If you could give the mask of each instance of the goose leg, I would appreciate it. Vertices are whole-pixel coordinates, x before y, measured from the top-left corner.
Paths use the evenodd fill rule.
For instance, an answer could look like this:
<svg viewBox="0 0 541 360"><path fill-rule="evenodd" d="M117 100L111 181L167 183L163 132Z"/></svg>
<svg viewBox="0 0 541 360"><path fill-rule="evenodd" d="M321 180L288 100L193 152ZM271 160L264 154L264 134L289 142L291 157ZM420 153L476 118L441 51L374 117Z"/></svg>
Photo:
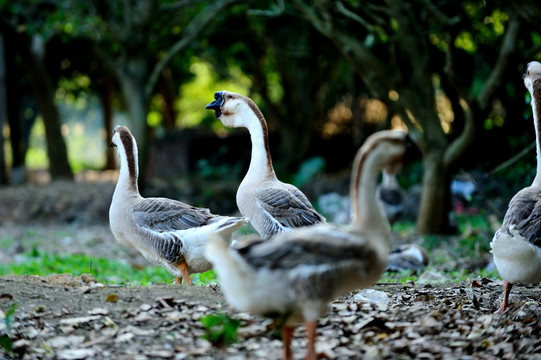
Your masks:
<svg viewBox="0 0 541 360"><path fill-rule="evenodd" d="M183 277L185 282L187 284L193 285L193 282L188 271L186 262L184 261L178 265L178 267L181 271L183 276L182 277L176 277L176 284L181 284L182 280Z"/></svg>
<svg viewBox="0 0 541 360"><path fill-rule="evenodd" d="M284 350L284 360L292 360L291 341L294 328L291 326L284 325L282 328L282 338Z"/></svg>
<svg viewBox="0 0 541 360"><path fill-rule="evenodd" d="M317 354L315 348L315 342L317 326L317 322L315 321L308 321L307 323L306 321L307 343L307 354L305 359L308 360L316 360L317 358Z"/></svg>
<svg viewBox="0 0 541 360"><path fill-rule="evenodd" d="M503 297L503 299L499 308L495 313L500 314L504 313L508 306L508 300L511 289L513 284L508 281L504 280L503 285L504 292Z"/></svg>

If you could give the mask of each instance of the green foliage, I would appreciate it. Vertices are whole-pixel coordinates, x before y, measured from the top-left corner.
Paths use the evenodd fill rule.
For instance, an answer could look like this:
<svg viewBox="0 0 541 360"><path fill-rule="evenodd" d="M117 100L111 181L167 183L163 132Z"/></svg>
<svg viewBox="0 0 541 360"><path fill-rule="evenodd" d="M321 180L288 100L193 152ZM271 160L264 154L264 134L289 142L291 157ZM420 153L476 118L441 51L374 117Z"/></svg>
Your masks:
<svg viewBox="0 0 541 360"><path fill-rule="evenodd" d="M195 274L193 277L194 282L196 285L200 285L202 286L215 282L217 282L217 278L216 274L214 270L211 270L206 272L202 273Z"/></svg>
<svg viewBox="0 0 541 360"><path fill-rule="evenodd" d="M12 333L11 326L12 318L17 307L17 303L13 303L5 314L3 321L6 327L6 333L0 335L0 347L4 348L7 352L11 352L13 350Z"/></svg>
<svg viewBox="0 0 541 360"><path fill-rule="evenodd" d="M240 326L240 321L236 319L231 318L227 315L220 312L219 312L202 317L200 320L204 327L205 335L204 333L203 338L211 343L216 348L223 349L238 341L237 336L237 331Z"/></svg>
<svg viewBox="0 0 541 360"><path fill-rule="evenodd" d="M313 157L305 160L300 166L298 172L294 175L293 180L293 184L298 187L301 187L308 182L313 179L315 175L323 171L325 167L325 160L321 157Z"/></svg>
<svg viewBox="0 0 541 360"><path fill-rule="evenodd" d="M158 266L147 266L140 268L136 268L131 265L117 261L77 254L66 255L50 254L40 252L35 248L30 252L25 254L25 259L17 263L4 265L0 265L0 275L14 274L15 275L36 275L45 276L54 274L69 273L75 276L78 276L84 273L91 273L97 281L106 284L130 285L134 286L169 283L173 283L174 277L162 267ZM196 285L204 285L215 280L215 275L213 271L208 273L194 275Z"/></svg>
<svg viewBox="0 0 541 360"><path fill-rule="evenodd" d="M180 88L180 95L176 106L182 115L182 117L177 125L184 127L191 127L203 125L218 131L229 131L214 117L214 111L205 110L204 108L213 98L215 92L221 90L226 90L243 94L247 94L251 84L250 79L237 68L232 67L228 69L229 75L226 79L222 80L218 79L210 64L198 58L192 58L189 69L193 77L190 82L185 82Z"/></svg>
<svg viewBox="0 0 541 360"><path fill-rule="evenodd" d="M220 180L228 178L239 178L242 166L239 162L235 165L223 164L216 164L216 162L208 159L199 159L196 164L196 173L195 177L199 177L205 180ZM222 152L226 151L226 148L221 148L217 151Z"/></svg>
<svg viewBox="0 0 541 360"><path fill-rule="evenodd" d="M485 256L489 253L493 232L488 222L488 217L482 213L477 215L465 214L455 214L455 218L458 228L458 235L429 235L423 236L420 245L426 249L429 254L430 263L424 271L432 271L443 274L451 282L471 281L473 279L485 277L495 279L499 278L498 270L474 269L469 270L460 268L459 264L463 263L463 259L473 259ZM422 273L417 274L409 271L401 272L387 272L382 275L380 282L385 283L405 283L412 282L417 283ZM411 222L396 222L393 226L393 232L404 238L414 236L415 232L415 224Z"/></svg>

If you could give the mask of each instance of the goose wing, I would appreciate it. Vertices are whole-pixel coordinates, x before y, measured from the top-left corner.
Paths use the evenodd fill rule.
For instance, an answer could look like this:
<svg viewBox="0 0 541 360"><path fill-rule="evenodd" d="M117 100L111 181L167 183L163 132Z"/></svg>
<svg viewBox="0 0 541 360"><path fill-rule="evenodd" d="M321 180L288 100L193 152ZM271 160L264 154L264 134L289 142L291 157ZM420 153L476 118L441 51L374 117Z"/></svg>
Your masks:
<svg viewBox="0 0 541 360"><path fill-rule="evenodd" d="M174 200L163 198L146 198L134 205L132 209L134 219L137 225L146 229L158 232L164 232L180 230L185 230L190 228L199 227L207 224L216 216L210 213L209 209L203 208L199 208Z"/></svg>
<svg viewBox="0 0 541 360"><path fill-rule="evenodd" d="M248 264L257 270L280 271L285 271L290 282L297 292L308 298L323 298L330 297L339 286L342 280L346 279L354 272L362 275L367 273L375 257L375 253L372 247L358 240L352 241L353 235L325 224L291 232L287 232L279 234L269 240L262 242L257 242L238 251Z"/></svg>
<svg viewBox="0 0 541 360"><path fill-rule="evenodd" d="M273 234L280 231L280 228L295 228L325 222L325 218L318 213L313 207L305 195L295 187L291 186L265 188L258 192L257 197L257 203L263 213L266 213L269 218L269 229L268 233Z"/></svg>
<svg viewBox="0 0 541 360"><path fill-rule="evenodd" d="M174 263L178 263L184 261L185 248L184 240L177 230L186 230L206 225L215 217L208 209L195 207L178 201L165 198L146 198L135 203L132 207L132 213L134 221L139 233L146 239L147 246L151 248L159 256L169 262Z"/></svg>
<svg viewBox="0 0 541 360"><path fill-rule="evenodd" d="M514 226L519 233L531 243L537 246L541 246L541 188L537 187L528 187L518 192L511 200L503 222L502 228L508 229L509 227Z"/></svg>

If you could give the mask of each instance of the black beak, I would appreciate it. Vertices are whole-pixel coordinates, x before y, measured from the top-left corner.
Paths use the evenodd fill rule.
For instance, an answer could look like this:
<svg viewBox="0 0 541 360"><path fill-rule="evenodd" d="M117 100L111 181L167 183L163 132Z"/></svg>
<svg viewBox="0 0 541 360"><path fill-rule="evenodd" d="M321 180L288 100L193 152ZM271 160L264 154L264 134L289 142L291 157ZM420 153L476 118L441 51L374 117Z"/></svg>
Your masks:
<svg viewBox="0 0 541 360"><path fill-rule="evenodd" d="M528 68L530 64L529 62L526 66L525 72L522 76L522 79L524 79L527 75Z"/></svg>
<svg viewBox="0 0 541 360"><path fill-rule="evenodd" d="M215 92L214 97L215 100L210 103L206 105L205 109L210 109L215 111L215 115L217 119L221 116L222 112L221 113L221 108L224 102L224 98L222 90L217 92Z"/></svg>
<svg viewBox="0 0 541 360"><path fill-rule="evenodd" d="M116 143L115 145L112 141L110 144L110 147L116 147Z"/></svg>

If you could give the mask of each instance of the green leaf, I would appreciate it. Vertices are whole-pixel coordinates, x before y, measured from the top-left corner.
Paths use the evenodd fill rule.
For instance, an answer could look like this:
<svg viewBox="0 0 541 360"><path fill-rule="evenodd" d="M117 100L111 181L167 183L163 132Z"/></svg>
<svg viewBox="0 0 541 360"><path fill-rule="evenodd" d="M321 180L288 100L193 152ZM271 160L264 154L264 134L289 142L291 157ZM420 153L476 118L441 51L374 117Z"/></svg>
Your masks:
<svg viewBox="0 0 541 360"><path fill-rule="evenodd" d="M11 339L6 335L0 335L0 346L6 350L8 352L12 352L13 350L13 344Z"/></svg>
<svg viewBox="0 0 541 360"><path fill-rule="evenodd" d="M225 314L220 312L208 315L200 319L200 321L203 325L205 329L204 339L208 341L214 346L219 348L223 348L237 342L237 330L240 326L240 321L231 318Z"/></svg>

